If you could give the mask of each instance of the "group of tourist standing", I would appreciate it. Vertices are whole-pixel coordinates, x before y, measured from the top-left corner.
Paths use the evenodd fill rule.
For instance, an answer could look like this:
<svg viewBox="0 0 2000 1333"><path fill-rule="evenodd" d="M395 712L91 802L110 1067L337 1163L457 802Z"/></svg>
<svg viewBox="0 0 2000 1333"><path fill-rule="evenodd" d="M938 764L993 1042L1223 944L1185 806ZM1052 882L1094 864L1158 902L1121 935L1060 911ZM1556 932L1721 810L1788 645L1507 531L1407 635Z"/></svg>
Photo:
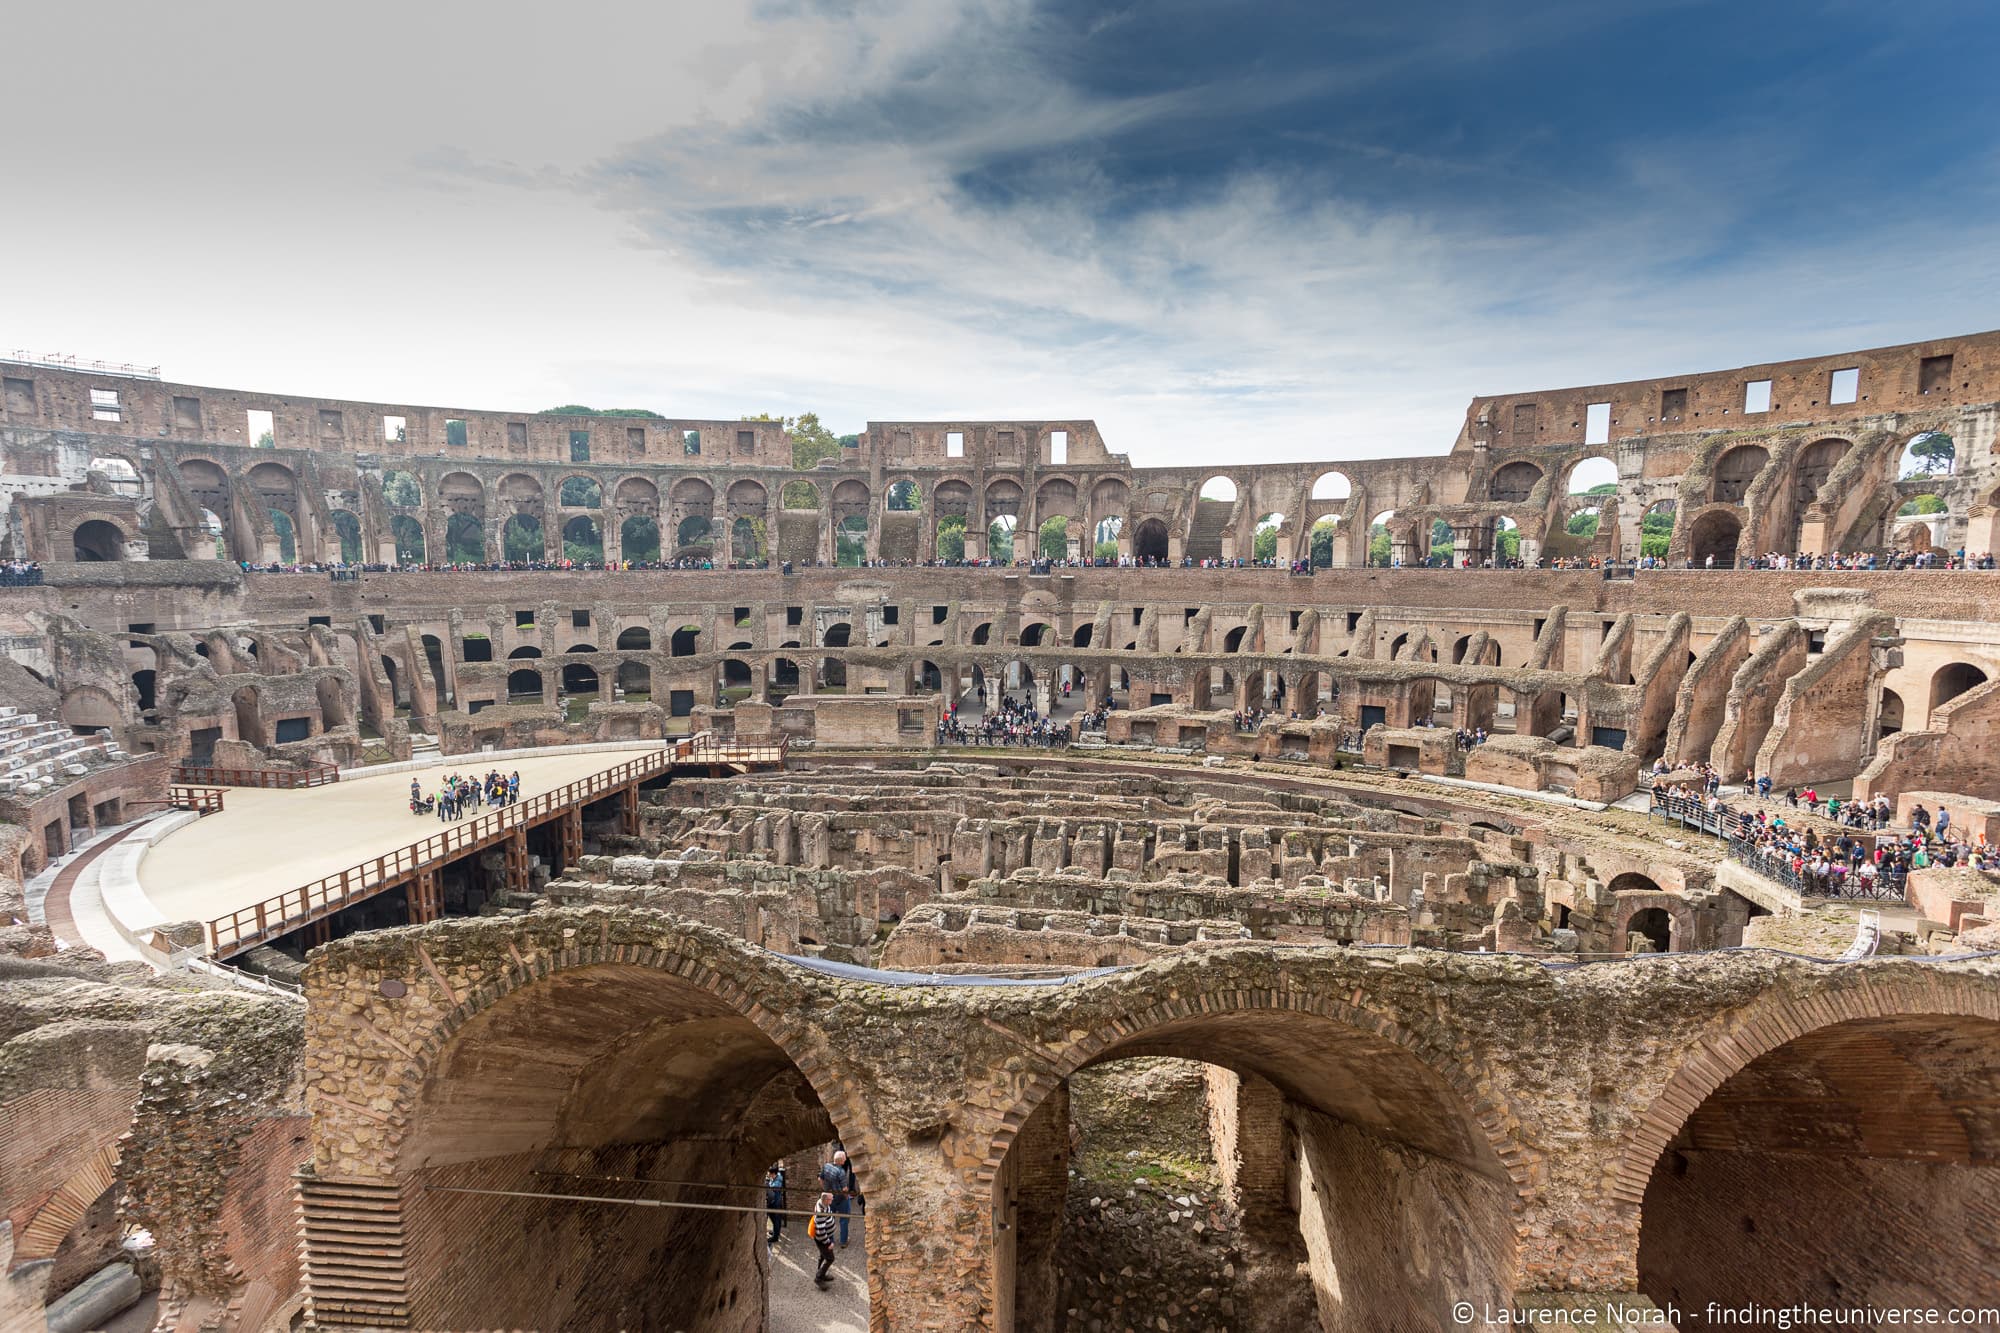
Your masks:
<svg viewBox="0 0 2000 1333"><path fill-rule="evenodd" d="M520 776L517 770L505 776L492 769L482 780L476 776L447 775L442 781L436 797L425 797L419 779L411 779L410 808L416 814L436 813L442 823L459 819L483 807L498 808L519 802Z"/></svg>
<svg viewBox="0 0 2000 1333"><path fill-rule="evenodd" d="M865 1217L866 1206L857 1175L844 1150L836 1149L830 1160L820 1166L817 1177L818 1193L808 1223L807 1233L817 1249L818 1258L814 1279L823 1289L830 1280L830 1270L835 1261L835 1244L844 1249L849 1243L850 1219L858 1206ZM782 1163L774 1163L767 1171L764 1186L768 1222L767 1251L773 1250L781 1241L789 1210L787 1173Z"/></svg>

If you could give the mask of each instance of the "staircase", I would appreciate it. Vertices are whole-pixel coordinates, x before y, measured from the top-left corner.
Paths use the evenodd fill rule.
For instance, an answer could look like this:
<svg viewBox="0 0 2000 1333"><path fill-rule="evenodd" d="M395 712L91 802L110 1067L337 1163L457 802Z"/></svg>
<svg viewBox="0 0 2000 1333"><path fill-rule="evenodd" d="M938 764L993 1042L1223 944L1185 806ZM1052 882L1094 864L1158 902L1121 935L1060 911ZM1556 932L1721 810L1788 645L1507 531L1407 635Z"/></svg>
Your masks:
<svg viewBox="0 0 2000 1333"><path fill-rule="evenodd" d="M1197 499L1193 519L1184 552L1187 557L1198 560L1220 558L1223 532L1235 507L1235 501L1225 500Z"/></svg>
<svg viewBox="0 0 2000 1333"><path fill-rule="evenodd" d="M14 707L0 707L0 797L31 800L86 775L94 767L120 762L130 757L104 736L79 736L63 723L46 721Z"/></svg>

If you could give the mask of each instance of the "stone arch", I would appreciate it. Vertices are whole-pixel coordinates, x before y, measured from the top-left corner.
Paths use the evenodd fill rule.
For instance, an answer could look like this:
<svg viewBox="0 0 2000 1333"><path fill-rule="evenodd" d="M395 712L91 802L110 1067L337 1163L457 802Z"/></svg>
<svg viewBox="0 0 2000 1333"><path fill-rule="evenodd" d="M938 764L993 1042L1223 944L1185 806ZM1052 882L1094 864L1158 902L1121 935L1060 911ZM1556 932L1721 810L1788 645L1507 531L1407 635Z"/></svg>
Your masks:
<svg viewBox="0 0 2000 1333"><path fill-rule="evenodd" d="M612 493L612 505L620 514L629 515L657 516L659 509L659 492L653 482L643 477L631 476L618 481Z"/></svg>
<svg viewBox="0 0 2000 1333"><path fill-rule="evenodd" d="M1769 451L1761 445L1743 444L1729 449L1718 458L1715 464L1710 498L1717 503L1741 504L1750 487L1769 460Z"/></svg>
<svg viewBox="0 0 2000 1333"><path fill-rule="evenodd" d="M1830 437L1817 440L1800 450L1793 465L1794 502L1801 509L1812 504L1836 467L1851 447L1851 441Z"/></svg>
<svg viewBox="0 0 2000 1333"><path fill-rule="evenodd" d="M1706 567L1711 556L1716 568L1729 568L1737 558L1742 522L1736 513L1725 507L1710 507L1697 516L1688 527L1688 554L1696 567Z"/></svg>
<svg viewBox="0 0 2000 1333"><path fill-rule="evenodd" d="M1933 712L1957 697L1985 683L1989 678L1988 673L1977 665L1965 662L1953 662L1940 667L1931 678L1929 694L1929 706Z"/></svg>
<svg viewBox="0 0 2000 1333"><path fill-rule="evenodd" d="M659 525L655 518L646 514L634 514L623 519L619 528L619 551L625 561L648 563L659 560L662 554Z"/></svg>
<svg viewBox="0 0 2000 1333"><path fill-rule="evenodd" d="M539 561L546 555L546 538L540 517L529 513L516 513L508 517L502 528L502 558L513 561Z"/></svg>
<svg viewBox="0 0 2000 1333"><path fill-rule="evenodd" d="M1414 1150L1458 1169L1469 1190L1486 1193L1485 1208L1470 1204L1490 1246L1484 1271L1470 1276L1496 1306L1511 1299L1520 1268L1519 1227L1538 1167L1509 1128L1509 1113L1452 1057L1448 1033L1409 1029L1391 1015L1310 990L1249 984L1239 988L1226 985L1157 999L1142 993L1093 1024L1085 1036L1050 1050L1049 1063L1026 1077L1013 1100L999 1108L975 1179L988 1184L1000 1180L1016 1137L1062 1082L1086 1067L1137 1056L1162 1056L1195 1060L1266 1080L1299 1108L1393 1149ZM1434 1319L1408 1322L1408 1326L1451 1326L1446 1312L1453 1300L1481 1297L1439 1288L1422 1306ZM996 1282L1010 1278L995 1265Z"/></svg>
<svg viewBox="0 0 2000 1333"><path fill-rule="evenodd" d="M1354 490L1353 483L1346 473L1336 469L1321 473L1314 481L1310 490L1310 499L1318 501L1345 501L1351 498Z"/></svg>
<svg viewBox="0 0 2000 1333"><path fill-rule="evenodd" d="M1133 540L1132 553L1135 558L1153 560L1160 563L1170 558L1169 530L1165 521L1157 517L1149 517L1138 523Z"/></svg>
<svg viewBox="0 0 2000 1333"><path fill-rule="evenodd" d="M545 497L541 482L533 475L520 471L503 476L494 490L501 509L510 509L515 513L540 517L543 511Z"/></svg>
<svg viewBox="0 0 2000 1333"><path fill-rule="evenodd" d="M1496 470L1490 479L1487 499L1496 503L1519 504L1528 501L1536 485L1540 483L1544 475L1542 469L1534 464L1521 460L1516 460L1505 464Z"/></svg>
<svg viewBox="0 0 2000 1333"><path fill-rule="evenodd" d="M821 506L820 492L814 482L798 479L786 483L781 489L780 505L782 510L793 511L817 511Z"/></svg>
<svg viewBox="0 0 2000 1333"><path fill-rule="evenodd" d="M518 667L510 670L507 677L508 698L540 698L544 691L544 682L540 670L524 667Z"/></svg>
<svg viewBox="0 0 2000 1333"><path fill-rule="evenodd" d="M1641 1205L1652 1170L1694 1111L1731 1077L1767 1053L1818 1030L1857 1020L1914 1017L1975 1018L2000 1022L2000 992L1981 978L1914 965L1888 976L1871 976L1867 969L1840 973L1842 984L1765 991L1755 1000L1716 1017L1691 1041L1624 1141L1614 1192L1616 1200L1636 1208Z"/></svg>
<svg viewBox="0 0 2000 1333"><path fill-rule="evenodd" d="M71 535L73 558L79 562L118 562L129 559L127 547L129 536L118 524L105 519L89 519L77 525Z"/></svg>
<svg viewBox="0 0 2000 1333"><path fill-rule="evenodd" d="M568 519L563 528L562 535L565 558L584 563L601 563L605 555L601 527L593 513L579 513Z"/></svg>
<svg viewBox="0 0 2000 1333"><path fill-rule="evenodd" d="M601 484L594 478L580 473L563 477L558 489L558 503L560 507L572 509L597 509L602 507L603 498Z"/></svg>
<svg viewBox="0 0 2000 1333"><path fill-rule="evenodd" d="M889 512L917 512L921 510L923 501L922 486L911 477L901 476L889 482L884 491L884 509Z"/></svg>
<svg viewBox="0 0 2000 1333"><path fill-rule="evenodd" d="M339 547L339 558L343 563L356 564L363 562L365 553L361 523L357 515L345 508L335 508L329 512L329 521Z"/></svg>

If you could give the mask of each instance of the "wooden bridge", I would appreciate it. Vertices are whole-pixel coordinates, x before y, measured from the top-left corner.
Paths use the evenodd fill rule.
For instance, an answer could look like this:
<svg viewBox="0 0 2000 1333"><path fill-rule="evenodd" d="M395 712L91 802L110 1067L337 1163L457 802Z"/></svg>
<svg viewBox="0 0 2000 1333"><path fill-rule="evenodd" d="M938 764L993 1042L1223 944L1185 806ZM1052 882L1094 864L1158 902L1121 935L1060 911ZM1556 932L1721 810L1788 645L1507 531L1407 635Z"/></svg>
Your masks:
<svg viewBox="0 0 2000 1333"><path fill-rule="evenodd" d="M582 811L588 804L616 797L620 802L620 830L632 835L638 832L638 793L643 783L676 774L722 776L785 766L786 741L744 742L703 733L639 755L612 768L478 817L445 826L441 832L208 921L206 931L209 955L225 959L332 917L335 913L387 891L408 886L412 921L430 921L442 914L441 870L447 863L496 845L506 847L508 884L528 882L528 830L552 822L558 823L562 863L570 866L582 852Z"/></svg>

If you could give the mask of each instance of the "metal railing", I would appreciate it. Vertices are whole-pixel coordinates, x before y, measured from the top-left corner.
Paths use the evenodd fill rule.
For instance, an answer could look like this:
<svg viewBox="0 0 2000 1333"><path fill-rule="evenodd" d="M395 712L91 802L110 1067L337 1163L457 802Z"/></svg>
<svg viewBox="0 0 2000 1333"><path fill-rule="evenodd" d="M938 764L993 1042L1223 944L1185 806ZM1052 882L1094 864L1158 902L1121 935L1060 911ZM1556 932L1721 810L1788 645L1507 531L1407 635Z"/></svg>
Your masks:
<svg viewBox="0 0 2000 1333"><path fill-rule="evenodd" d="M1854 868L1824 874L1794 867L1792 857L1733 836L1729 839L1728 854L1731 859L1807 897L1900 902L1906 901L1907 872L1898 867L1880 870L1874 877L1863 876Z"/></svg>
<svg viewBox="0 0 2000 1333"><path fill-rule="evenodd" d="M1667 796L1664 800L1655 797L1648 812L1649 817L1671 819L1685 826L1719 838L1730 837L1729 827L1737 819L1727 807L1720 806L1714 811L1707 810L1701 801L1686 797Z"/></svg>
<svg viewBox="0 0 2000 1333"><path fill-rule="evenodd" d="M173 782L273 789L302 789L332 784L339 780L339 769L333 764L314 763L302 769L242 769L195 765L178 765L172 772Z"/></svg>

